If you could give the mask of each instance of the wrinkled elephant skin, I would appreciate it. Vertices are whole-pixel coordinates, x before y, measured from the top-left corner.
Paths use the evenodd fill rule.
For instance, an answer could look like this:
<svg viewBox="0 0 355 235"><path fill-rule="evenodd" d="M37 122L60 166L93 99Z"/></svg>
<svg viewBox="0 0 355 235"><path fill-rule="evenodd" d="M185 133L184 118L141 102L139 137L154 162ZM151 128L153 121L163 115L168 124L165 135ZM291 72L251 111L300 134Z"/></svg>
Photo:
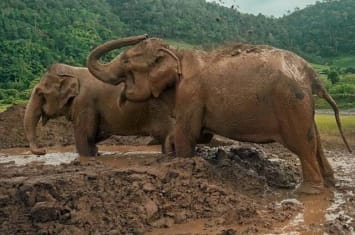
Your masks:
<svg viewBox="0 0 355 235"><path fill-rule="evenodd" d="M31 152L38 155L46 153L45 149L37 147L36 138L36 125L41 117L44 125L48 119L60 116L65 116L73 123L76 148L80 155L91 156L95 156L97 153L96 143L107 138L112 134L121 135L150 135L154 137L162 143L164 143L167 136L173 127L175 121L171 116L170 112L171 108L166 105L173 103L167 94L167 100L157 99L139 103L125 102L120 107L119 104L123 89L123 84L115 86L104 83L94 78L87 68L75 67L63 64L54 64L43 76L39 83L34 88L30 99L27 105L24 119L25 133L30 145Z"/></svg>
<svg viewBox="0 0 355 235"><path fill-rule="evenodd" d="M192 157L197 138L202 129L236 140L260 143L279 142L300 157L303 173L303 183L299 188L299 192L317 193L322 189L324 181L333 181L333 171L323 152L318 131L314 118L314 109L313 94L325 99L332 107L335 112L337 123L345 144L351 150L342 132L338 109L334 101L325 89L316 73L305 60L291 52L267 46L238 44L209 52L197 50L178 50L170 46L162 40L156 38L142 39L137 42L137 38L133 37L110 42L111 49L127 46L121 42L131 41L133 46L127 49L109 63L101 66L99 70L109 74L126 75L124 81L126 85L125 94L127 100L138 101L145 101L155 97L161 97L171 87L175 88L176 94L175 100L176 122L171 143L165 146L173 145L178 157ZM88 56L88 69L94 69L89 65L95 63L105 53L109 51L104 43L91 53L98 57ZM100 80L107 81L107 76L97 76Z"/></svg>

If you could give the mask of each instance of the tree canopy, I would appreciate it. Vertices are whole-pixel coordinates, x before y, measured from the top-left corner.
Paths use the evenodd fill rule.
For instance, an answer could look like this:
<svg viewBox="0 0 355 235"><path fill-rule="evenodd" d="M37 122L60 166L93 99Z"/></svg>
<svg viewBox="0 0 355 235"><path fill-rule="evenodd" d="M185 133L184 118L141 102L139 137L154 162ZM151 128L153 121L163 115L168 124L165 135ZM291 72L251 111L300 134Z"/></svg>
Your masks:
<svg viewBox="0 0 355 235"><path fill-rule="evenodd" d="M46 67L55 62L67 63L73 65L84 66L87 54L93 47L107 40L120 37L147 33L152 36L207 47L211 47L232 41L237 41L261 44L268 44L294 51L309 60L320 63L329 61L329 58L344 55L355 54L355 0L342 0L338 1L328 0L316 3L301 10L297 9L292 13L281 18L266 17L260 14L256 15L239 13L237 9L224 7L204 0L45 0L6 0L0 2L0 47L1 51L0 64L0 96L1 102L5 102L3 98L10 94L17 93L15 98L28 97L28 90L44 71Z"/></svg>

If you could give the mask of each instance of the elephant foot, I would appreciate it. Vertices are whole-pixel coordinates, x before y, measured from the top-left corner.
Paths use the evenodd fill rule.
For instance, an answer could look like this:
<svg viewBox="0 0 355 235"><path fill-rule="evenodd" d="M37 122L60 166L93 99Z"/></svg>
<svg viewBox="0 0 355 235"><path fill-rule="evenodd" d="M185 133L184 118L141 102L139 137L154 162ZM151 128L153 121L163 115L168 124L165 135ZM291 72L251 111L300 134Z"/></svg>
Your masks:
<svg viewBox="0 0 355 235"><path fill-rule="evenodd" d="M162 145L161 152L162 150L162 154L164 154L170 157L175 157L176 155L176 153L173 145Z"/></svg>
<svg viewBox="0 0 355 235"><path fill-rule="evenodd" d="M31 152L36 155L45 155L46 153L46 149L37 147L31 147Z"/></svg>
<svg viewBox="0 0 355 235"><path fill-rule="evenodd" d="M336 182L334 175L326 175L328 176L324 176L324 182L325 186L330 187L334 187Z"/></svg>
<svg viewBox="0 0 355 235"><path fill-rule="evenodd" d="M174 141L173 135L171 134L169 134L165 139L164 144L163 142L162 147L161 149L162 153L172 157L176 156Z"/></svg>
<svg viewBox="0 0 355 235"><path fill-rule="evenodd" d="M304 182L296 189L295 193L300 194L304 194L313 195L322 193L324 190L324 185L322 184L317 184L309 182Z"/></svg>

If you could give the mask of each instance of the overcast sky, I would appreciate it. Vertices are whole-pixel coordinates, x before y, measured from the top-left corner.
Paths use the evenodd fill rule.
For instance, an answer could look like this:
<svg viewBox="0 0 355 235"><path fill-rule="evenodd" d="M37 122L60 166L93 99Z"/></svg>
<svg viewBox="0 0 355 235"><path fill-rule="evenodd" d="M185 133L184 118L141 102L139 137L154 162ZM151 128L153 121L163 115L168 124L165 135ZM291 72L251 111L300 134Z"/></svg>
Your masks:
<svg viewBox="0 0 355 235"><path fill-rule="evenodd" d="M214 1L222 4L228 6L235 5L239 5L239 11L244 13L248 13L255 14L261 13L268 16L272 16L279 17L287 13L288 9L289 10L293 11L296 7L303 8L309 4L313 4L318 0L206 0L209 1Z"/></svg>

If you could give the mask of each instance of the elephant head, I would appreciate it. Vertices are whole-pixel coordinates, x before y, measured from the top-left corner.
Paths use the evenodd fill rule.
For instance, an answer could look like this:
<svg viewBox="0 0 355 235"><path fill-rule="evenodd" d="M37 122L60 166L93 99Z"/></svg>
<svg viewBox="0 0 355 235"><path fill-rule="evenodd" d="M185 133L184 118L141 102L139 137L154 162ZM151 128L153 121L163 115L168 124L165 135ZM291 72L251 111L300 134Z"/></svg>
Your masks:
<svg viewBox="0 0 355 235"><path fill-rule="evenodd" d="M42 120L42 124L45 125L49 119L64 115L68 113L74 98L79 94L79 82L75 75L71 70L69 66L62 64L53 64L45 73L38 84L34 87L29 101L26 108L24 119L24 124L25 134L30 146L32 153L40 155L46 153L46 151L37 147L36 138L36 127L41 117Z"/></svg>
<svg viewBox="0 0 355 235"><path fill-rule="evenodd" d="M170 46L162 40L157 38L149 38L145 35L142 36L130 37L107 42L99 46L92 51L88 57L88 61L87 65L89 70L99 79L105 82L116 84L121 82L125 82L124 97L131 101L144 101L148 99L152 96L157 97L168 87L173 85L174 83L181 75L180 61ZM124 47L125 46L132 46L119 55L110 62L106 64L102 64L98 62L99 58L104 54L112 50Z"/></svg>

